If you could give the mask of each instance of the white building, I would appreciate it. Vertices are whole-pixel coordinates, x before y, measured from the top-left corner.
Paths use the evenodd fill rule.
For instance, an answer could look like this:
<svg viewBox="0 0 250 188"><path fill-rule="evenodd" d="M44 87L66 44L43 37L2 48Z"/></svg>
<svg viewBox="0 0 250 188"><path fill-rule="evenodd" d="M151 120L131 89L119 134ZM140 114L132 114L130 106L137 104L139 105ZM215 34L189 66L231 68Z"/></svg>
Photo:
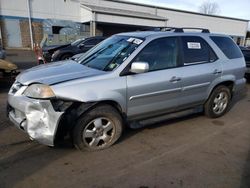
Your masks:
<svg viewBox="0 0 250 188"><path fill-rule="evenodd" d="M207 15L186 11L171 9L164 7L134 3L124 1L106 0L17 0L0 0L0 6L2 41L5 47L31 47L32 40L35 44L41 41L44 33L49 35L47 36L52 36L56 34L75 35L103 35L108 36L120 32L139 30L149 29L153 27L197 27L208 28L211 32L227 34L233 37L237 43L244 43L248 25L248 20L218 16Z"/></svg>

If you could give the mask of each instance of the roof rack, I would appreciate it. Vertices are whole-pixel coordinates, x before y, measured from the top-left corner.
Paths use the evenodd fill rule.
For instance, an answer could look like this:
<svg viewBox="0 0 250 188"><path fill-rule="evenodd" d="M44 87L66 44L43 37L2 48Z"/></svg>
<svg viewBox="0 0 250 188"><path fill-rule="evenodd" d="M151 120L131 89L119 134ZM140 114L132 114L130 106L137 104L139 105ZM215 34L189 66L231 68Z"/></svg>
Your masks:
<svg viewBox="0 0 250 188"><path fill-rule="evenodd" d="M184 30L201 30L202 33L210 33L209 29L202 28L188 27L180 27L182 28L174 27L160 27L160 30L165 31L181 32L184 32Z"/></svg>

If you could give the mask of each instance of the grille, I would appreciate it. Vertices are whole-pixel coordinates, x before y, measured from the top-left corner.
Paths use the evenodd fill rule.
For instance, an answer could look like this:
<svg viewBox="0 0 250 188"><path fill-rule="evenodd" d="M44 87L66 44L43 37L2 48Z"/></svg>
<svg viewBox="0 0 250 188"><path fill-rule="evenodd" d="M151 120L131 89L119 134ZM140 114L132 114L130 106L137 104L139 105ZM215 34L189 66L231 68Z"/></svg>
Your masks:
<svg viewBox="0 0 250 188"><path fill-rule="evenodd" d="M11 94L15 94L23 85L19 82L16 81L12 86L10 90L10 92Z"/></svg>

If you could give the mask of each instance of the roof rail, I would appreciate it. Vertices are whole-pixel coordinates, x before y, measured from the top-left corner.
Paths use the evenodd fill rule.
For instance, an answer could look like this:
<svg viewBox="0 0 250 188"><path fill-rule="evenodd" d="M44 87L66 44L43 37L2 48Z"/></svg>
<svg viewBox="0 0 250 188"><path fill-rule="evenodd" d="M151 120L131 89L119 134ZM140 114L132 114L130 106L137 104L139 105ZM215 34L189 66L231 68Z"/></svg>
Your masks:
<svg viewBox="0 0 250 188"><path fill-rule="evenodd" d="M183 30L184 28L184 30L186 29L189 30L187 29L194 30L201 30L202 33L210 33L209 29L203 28L189 27L184 27L180 28Z"/></svg>
<svg viewBox="0 0 250 188"><path fill-rule="evenodd" d="M160 30L165 31L181 32L184 32L184 30L201 30L202 33L210 33L209 29L202 28L188 27L180 27L182 28L174 27L160 27Z"/></svg>

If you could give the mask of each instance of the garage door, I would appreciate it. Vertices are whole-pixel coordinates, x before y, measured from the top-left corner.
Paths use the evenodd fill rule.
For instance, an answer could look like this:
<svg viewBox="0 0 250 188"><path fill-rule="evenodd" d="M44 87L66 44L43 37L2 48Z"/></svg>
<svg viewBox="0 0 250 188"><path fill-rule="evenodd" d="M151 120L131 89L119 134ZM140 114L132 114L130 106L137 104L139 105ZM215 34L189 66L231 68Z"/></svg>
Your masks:
<svg viewBox="0 0 250 188"><path fill-rule="evenodd" d="M9 19L5 19L5 24L7 40L7 46L10 47L22 47L21 36L19 20Z"/></svg>

